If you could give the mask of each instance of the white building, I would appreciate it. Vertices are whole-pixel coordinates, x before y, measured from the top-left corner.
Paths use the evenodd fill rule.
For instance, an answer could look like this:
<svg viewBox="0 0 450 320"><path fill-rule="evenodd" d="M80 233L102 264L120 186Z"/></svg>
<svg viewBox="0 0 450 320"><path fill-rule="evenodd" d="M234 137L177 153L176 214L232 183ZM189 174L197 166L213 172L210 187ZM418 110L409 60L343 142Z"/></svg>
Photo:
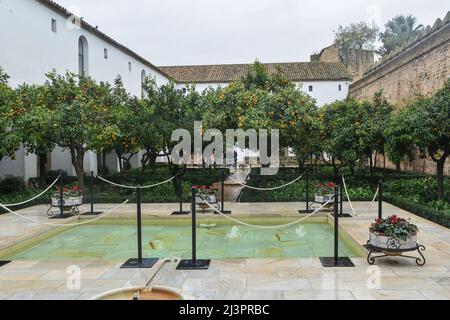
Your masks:
<svg viewBox="0 0 450 320"><path fill-rule="evenodd" d="M277 63L263 64L269 73L274 73L279 70L291 81L299 85L304 92L316 99L318 106L346 98L348 94L348 89L351 82L351 77L347 69L342 63L334 62L293 62L291 63ZM210 65L176 66L160 67L160 69L177 81L180 86L191 84L195 84L198 91L202 91L210 86L215 87L225 87L230 83L243 77L250 71L251 64L229 64L225 65Z"/></svg>
<svg viewBox="0 0 450 320"><path fill-rule="evenodd" d="M142 81L147 77L154 77L158 84L167 83L171 77L181 86L192 83L197 85L197 90L202 91L209 86L224 86L246 74L250 65L185 66L181 67L157 67L141 56L106 35L93 26L73 15L55 2L48 0L0 0L0 65L10 76L10 84L14 87L24 83L39 84L45 82L45 74L53 69L59 73L83 71L96 80L112 82L120 74L126 89L135 95L140 95ZM319 106L346 97L351 78L344 65L338 63L307 62L299 63L267 64L268 71L273 72L278 66L289 79L302 85L303 90L316 99ZM8 175L21 176L26 180L40 175L39 164L43 161L35 155L27 155L22 148L16 155L16 160L6 159L2 160L0 166L0 176ZM75 174L68 152L57 148L45 158L47 170L65 169L71 175ZM97 172L97 155L91 152L85 156L85 170ZM110 154L107 158L107 165L114 171L118 168L117 158ZM140 166L137 155L133 161L133 166Z"/></svg>

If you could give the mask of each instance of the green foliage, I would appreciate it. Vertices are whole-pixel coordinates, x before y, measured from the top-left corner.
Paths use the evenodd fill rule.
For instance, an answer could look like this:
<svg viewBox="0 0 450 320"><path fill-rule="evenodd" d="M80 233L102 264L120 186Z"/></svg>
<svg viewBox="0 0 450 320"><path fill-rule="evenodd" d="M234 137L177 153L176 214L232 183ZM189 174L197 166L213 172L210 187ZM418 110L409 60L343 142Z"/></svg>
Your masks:
<svg viewBox="0 0 450 320"><path fill-rule="evenodd" d="M0 66L0 161L5 157L9 157L14 159L15 153L19 148L20 144L20 136L18 132L12 129L13 123L14 114L11 109L11 106L14 100L14 91L9 87L8 82L8 76Z"/></svg>
<svg viewBox="0 0 450 320"><path fill-rule="evenodd" d="M383 44L382 48L380 50L381 55L387 55L403 45L415 39L420 31L424 29L422 25L417 25L417 18L411 15L406 16L402 15L396 16L386 23L385 27L385 31L380 34L380 39Z"/></svg>
<svg viewBox="0 0 450 320"><path fill-rule="evenodd" d="M443 88L430 98L421 98L407 106L394 117L386 129L385 133L388 138L387 149L388 158L398 165L405 157L413 160L417 153L424 158L428 155L437 165L437 188L438 198L442 199L444 194L443 183L443 174L445 161L450 155L450 80L447 80Z"/></svg>
<svg viewBox="0 0 450 320"><path fill-rule="evenodd" d="M105 145L109 145L117 134L116 128L108 123L108 115L111 108L111 87L105 83L98 83L90 78L69 73L62 75L52 72L47 74L47 82L41 86L29 86L25 85L18 89L20 93L18 102L14 107L13 113L17 114L15 121L15 126L21 132L24 145L27 151L36 153L58 146L69 151L71 155L72 163L75 168L81 189L84 187L84 177L83 162L86 151L91 150L101 150Z"/></svg>
<svg viewBox="0 0 450 320"><path fill-rule="evenodd" d="M23 178L17 177L8 176L0 180L0 194L10 195L11 194L20 193L18 194L25 192L26 188Z"/></svg>
<svg viewBox="0 0 450 320"><path fill-rule="evenodd" d="M397 238L406 241L410 237L416 235L418 231L418 227L410 222L410 221L399 217L395 215L389 217L385 219L378 219L371 225L370 230L372 232L384 235L385 236Z"/></svg>
<svg viewBox="0 0 450 320"><path fill-rule="evenodd" d="M205 129L216 128L222 131L229 129L255 130L268 129L280 129L280 147L294 146L298 152L299 158L305 158L318 149L319 131L319 124L317 118L317 109L315 101L309 96L303 93L296 85L291 82L280 72L270 75L262 64L255 62L250 71L244 78L232 83L227 88L209 89L204 92L203 122Z"/></svg>
<svg viewBox="0 0 450 320"><path fill-rule="evenodd" d="M381 91L375 95L373 101L366 101L360 102L352 98L332 103L321 108L319 118L322 124L322 133L321 137L323 146L323 151L327 153L329 157L339 162L341 166L346 165L354 166L360 163L365 163L366 159L371 159L374 152L384 153L386 138L384 132L385 123L389 121L393 108L382 95Z"/></svg>
<svg viewBox="0 0 450 320"><path fill-rule="evenodd" d="M358 23L352 23L348 26L344 27L340 25L335 32L335 43L345 48L373 50L374 48L374 44L377 39L379 31L378 26L374 23L370 24L365 22L360 22Z"/></svg>

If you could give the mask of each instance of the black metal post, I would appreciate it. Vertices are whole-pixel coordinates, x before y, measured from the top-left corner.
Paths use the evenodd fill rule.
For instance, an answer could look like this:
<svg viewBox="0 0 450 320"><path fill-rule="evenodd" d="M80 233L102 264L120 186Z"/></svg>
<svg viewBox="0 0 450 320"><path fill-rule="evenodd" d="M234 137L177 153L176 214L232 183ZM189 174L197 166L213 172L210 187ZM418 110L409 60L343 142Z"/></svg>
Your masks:
<svg viewBox="0 0 450 320"><path fill-rule="evenodd" d="M209 269L210 264L211 260L198 260L197 257L196 228L197 224L196 219L196 200L197 190L196 188L192 188L191 204L192 208L191 212L192 214L192 259L188 260L181 260L176 270L205 270Z"/></svg>
<svg viewBox="0 0 450 320"><path fill-rule="evenodd" d="M133 268L148 269L153 267L157 263L159 259L157 258L143 258L142 247L142 217L141 194L141 188L137 188L136 191L137 215L137 243L138 259L130 259L121 267L126 269Z"/></svg>
<svg viewBox="0 0 450 320"><path fill-rule="evenodd" d="M64 214L64 177L61 173L60 180L60 201L59 206L60 204L60 217L62 218Z"/></svg>
<svg viewBox="0 0 450 320"><path fill-rule="evenodd" d="M378 203L378 218L381 219L383 218L383 185L382 181L379 181L379 186Z"/></svg>
<svg viewBox="0 0 450 320"><path fill-rule="evenodd" d="M334 257L321 257L320 260L323 267L354 267L353 262L347 257L339 257L339 192L337 186L334 191Z"/></svg>
<svg viewBox="0 0 450 320"><path fill-rule="evenodd" d="M336 263L338 263L339 259L339 190L343 188L341 187L337 187L335 188L334 199L334 258Z"/></svg>
<svg viewBox="0 0 450 320"><path fill-rule="evenodd" d="M94 214L94 173L95 172L91 171L90 181L91 193L90 198L91 214Z"/></svg>
<svg viewBox="0 0 450 320"><path fill-rule="evenodd" d="M224 214L231 214L231 211L229 210L225 210L225 175L223 171L220 171L221 187L221 212Z"/></svg>
<svg viewBox="0 0 450 320"><path fill-rule="evenodd" d="M340 191L339 196L340 196L339 203L340 208L339 211L339 215L342 216L343 214L343 201L344 195L343 178L341 184L339 188Z"/></svg>
<svg viewBox="0 0 450 320"><path fill-rule="evenodd" d="M192 188L192 196L191 200L192 212L192 223L191 227L192 233L192 261L194 265L197 265L197 255L196 248L197 250L196 241L196 198L197 190L194 188Z"/></svg>
<svg viewBox="0 0 450 320"><path fill-rule="evenodd" d="M304 210L299 210L299 213L311 213L314 211L310 209L310 205L309 203L310 201L309 196L310 178L308 171L306 174L306 209Z"/></svg>
<svg viewBox="0 0 450 320"><path fill-rule="evenodd" d="M221 208L222 214L224 211L224 198L225 192L224 188L225 190L224 179L224 175L223 171L220 171L221 181Z"/></svg>
<svg viewBox="0 0 450 320"><path fill-rule="evenodd" d="M85 215L99 215L103 213L104 212L98 211L94 211L95 199L94 186L95 176L94 178L94 173L95 172L91 171L90 176L90 210L85 213L82 214Z"/></svg>
<svg viewBox="0 0 450 320"><path fill-rule="evenodd" d="M177 178L178 183L179 207L179 211L176 211L171 214L173 215L187 215L191 212L189 211L183 211L184 193L183 187L184 181L183 176L180 171L179 174L179 178Z"/></svg>
<svg viewBox="0 0 450 320"><path fill-rule="evenodd" d="M180 175L179 180L179 196L180 208L179 213L182 214L183 212L183 181L183 177L184 176Z"/></svg>
<svg viewBox="0 0 450 320"><path fill-rule="evenodd" d="M136 192L137 210L137 238L138 258L138 262L142 264L142 225L141 196L141 188L137 188Z"/></svg>

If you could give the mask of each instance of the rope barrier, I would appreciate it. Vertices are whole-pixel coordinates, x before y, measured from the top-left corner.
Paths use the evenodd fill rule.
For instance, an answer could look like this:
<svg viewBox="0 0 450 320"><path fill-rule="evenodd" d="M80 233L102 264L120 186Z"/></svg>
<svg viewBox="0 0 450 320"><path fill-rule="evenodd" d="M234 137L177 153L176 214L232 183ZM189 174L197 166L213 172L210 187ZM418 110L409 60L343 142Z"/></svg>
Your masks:
<svg viewBox="0 0 450 320"><path fill-rule="evenodd" d="M99 179L107 183L117 187L131 189L135 190L138 189L147 189L156 187L170 182L176 178L179 174L179 173L167 180L153 185L145 186L131 186L119 184L115 183L104 178L100 176L97 176Z"/></svg>
<svg viewBox="0 0 450 320"><path fill-rule="evenodd" d="M128 198L125 202L102 215L90 220L78 223L68 224L60 224L44 222L33 219L22 215L16 212L11 210L2 204L0 202L0 208L2 208L12 214L28 221L41 225L43 225L55 227L72 227L79 226L91 223L101 219L109 215L115 211L119 209L129 202Z"/></svg>
<svg viewBox="0 0 450 320"><path fill-rule="evenodd" d="M243 225L251 228L260 229L275 229L286 228L300 223L308 219L320 211L328 205L333 199L331 199L319 208L307 216L293 222L284 225L272 226L263 226L255 225L243 222L239 220L233 218L228 215L224 214L220 211L213 207L210 203L203 199L202 199L206 205L207 205L213 210L227 219L235 223Z"/></svg>
<svg viewBox="0 0 450 320"><path fill-rule="evenodd" d="M41 193L30 199L19 203L11 204L6 204L3 206L8 207L15 207L23 205L28 203L40 197L46 193L57 183L61 176L57 176L59 177L46 189Z"/></svg>
<svg viewBox="0 0 450 320"><path fill-rule="evenodd" d="M372 201L373 204L376 200L379 194L380 188L379 190L379 186L378 186L374 197Z"/></svg>
<svg viewBox="0 0 450 320"><path fill-rule="evenodd" d="M358 214L355 210L353 206L350 198L348 192L346 184L344 175L342 175L342 180L346 195L350 206L353 213L357 218Z"/></svg>
<svg viewBox="0 0 450 320"><path fill-rule="evenodd" d="M294 180L284 185L276 187L270 188L261 188L250 186L249 186L234 179L229 176L228 178L233 182L238 184L244 187L245 188L261 191L271 191L281 189L290 185L298 181L303 178L304 174Z"/></svg>

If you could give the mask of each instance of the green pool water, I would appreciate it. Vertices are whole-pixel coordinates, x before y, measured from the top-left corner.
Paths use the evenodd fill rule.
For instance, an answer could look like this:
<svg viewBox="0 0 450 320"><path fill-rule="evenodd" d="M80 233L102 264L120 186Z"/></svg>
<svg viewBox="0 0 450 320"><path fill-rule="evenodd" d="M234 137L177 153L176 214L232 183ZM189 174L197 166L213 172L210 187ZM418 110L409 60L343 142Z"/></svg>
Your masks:
<svg viewBox="0 0 450 320"><path fill-rule="evenodd" d="M306 258L328 256L333 256L333 230L331 226L325 223L309 223L282 229L257 229L222 223L215 227L207 228L197 227L197 258L225 259L238 258ZM31 245L7 257L12 260L81 260L86 259L119 260L136 257L136 227L131 224L105 224L81 226L67 230L50 238ZM191 226L187 223L180 225L143 225L143 251L144 257L168 258L173 257L187 258L191 257ZM358 256L349 243L341 239L340 244L340 255L352 257Z"/></svg>

